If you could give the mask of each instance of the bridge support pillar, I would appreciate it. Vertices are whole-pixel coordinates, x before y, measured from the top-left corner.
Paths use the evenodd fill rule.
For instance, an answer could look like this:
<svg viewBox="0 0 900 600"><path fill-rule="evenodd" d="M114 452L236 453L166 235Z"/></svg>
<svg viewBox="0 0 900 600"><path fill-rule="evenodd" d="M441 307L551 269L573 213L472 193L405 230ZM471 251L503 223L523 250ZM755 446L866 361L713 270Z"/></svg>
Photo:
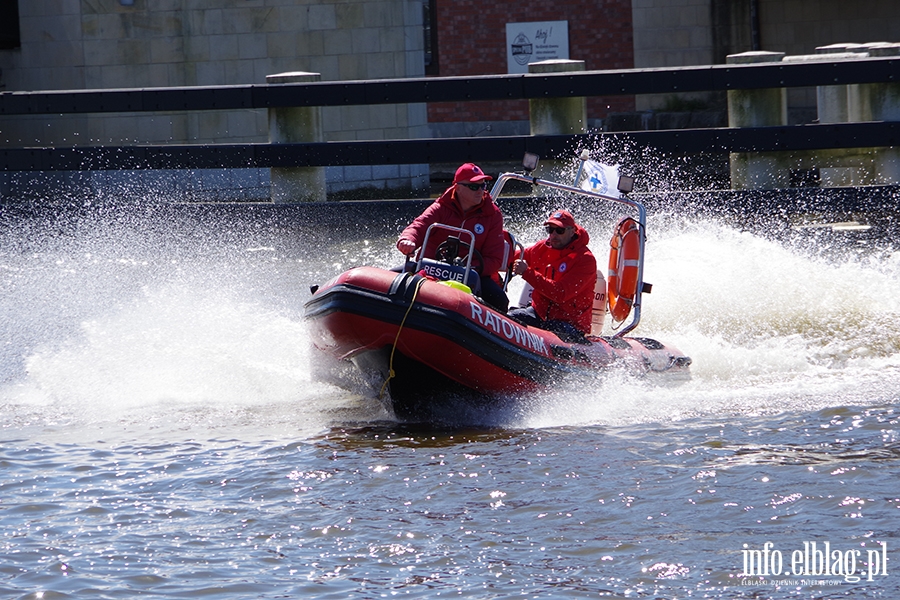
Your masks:
<svg viewBox="0 0 900 600"><path fill-rule="evenodd" d="M900 183L900 150L894 147L854 148L836 150L820 150L803 153L809 163L818 169L822 187L829 187L893 184ZM873 83L827 86L817 86L818 117L819 123L837 123L900 120L900 83ZM869 44L835 44L816 48L817 54L810 57L796 57L831 61L840 60L851 60L862 57L891 56L900 56L900 44L873 43Z"/></svg>
<svg viewBox="0 0 900 600"><path fill-rule="evenodd" d="M580 134L585 132L587 120L586 101L585 97L529 99L530 115L530 135L563 135ZM577 72L585 71L585 62L581 60L549 60L528 64L529 73L536 74L544 73Z"/></svg>
<svg viewBox="0 0 900 600"><path fill-rule="evenodd" d="M880 121L900 121L900 83L871 83L867 84L857 84L848 86L848 121L853 122ZM875 184L900 184L900 148L896 147L869 149L874 159ZM900 56L900 44L873 44L866 49L870 57Z"/></svg>
<svg viewBox="0 0 900 600"><path fill-rule="evenodd" d="M733 189L769 189L808 185L829 187L900 184L900 147L879 147L875 148L849 148L786 152L756 152L730 153L731 184ZM818 122L823 124L857 122L900 121L900 83L882 83L819 85L816 90ZM781 88L760 90L732 90L728 92L729 127L753 127L787 125L787 90ZM883 56L900 56L900 43L873 43L869 44L834 44L817 48L817 54L784 57L780 52L751 52L727 56L728 64L739 64L782 61L788 63L847 60Z"/></svg>
<svg viewBox="0 0 900 600"><path fill-rule="evenodd" d="M787 124L787 96L785 87L770 89L740 90L728 90L727 97L729 127L752 127L779 126ZM782 163L785 159L778 153L730 153L731 185L733 189L772 189L789 186L789 171ZM780 62L786 53L780 52L755 51L726 56L726 64L742 64L772 62Z"/></svg>
<svg viewBox="0 0 900 600"><path fill-rule="evenodd" d="M586 98L581 97L529 99L530 135L569 135L586 133L587 119ZM546 73L577 72L585 72L585 60L554 59L528 64L528 71L535 74ZM545 159L540 164L542 168L555 170L571 164L570 160L558 161Z"/></svg>
<svg viewBox="0 0 900 600"><path fill-rule="evenodd" d="M325 167L271 167L271 180L270 197L273 202L280 203L323 201L327 200L325 171ZM280 107L268 109L269 139L271 144L286 143L311 143L324 141L321 107ZM266 80L268 84L313 82L322 80L320 73L296 72L267 75Z"/></svg>

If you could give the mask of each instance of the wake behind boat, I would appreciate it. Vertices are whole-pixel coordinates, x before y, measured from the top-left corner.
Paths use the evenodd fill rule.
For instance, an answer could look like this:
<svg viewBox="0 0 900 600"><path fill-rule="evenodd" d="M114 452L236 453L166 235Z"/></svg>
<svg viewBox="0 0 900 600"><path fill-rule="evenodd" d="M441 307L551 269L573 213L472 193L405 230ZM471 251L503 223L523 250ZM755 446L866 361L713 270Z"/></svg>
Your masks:
<svg viewBox="0 0 900 600"><path fill-rule="evenodd" d="M413 268L401 273L369 265L348 270L316 289L304 307L312 343L327 358L354 369L399 419L428 420L437 404L450 395L462 395L479 405L488 405L519 395L537 392L564 379L596 376L612 369L623 369L636 374L689 375L690 358L673 348L650 338L626 337L640 322L641 295L650 289L642 280L646 212L640 203L627 197L628 179L620 179L621 198L530 176L536 162L523 173L502 173L490 194L496 199L508 181L521 181L535 186L628 206L636 213L618 223L611 241L608 282L599 271L591 336L575 341L565 341L551 331L523 325L488 306L471 290L477 288L477 254L468 231L435 223L432 228L450 230L447 242L440 245L434 257L419 256ZM517 242L508 234L505 289L511 277L510 267ZM601 335L606 312L621 326L613 336ZM457 249L462 247L464 256L459 259Z"/></svg>

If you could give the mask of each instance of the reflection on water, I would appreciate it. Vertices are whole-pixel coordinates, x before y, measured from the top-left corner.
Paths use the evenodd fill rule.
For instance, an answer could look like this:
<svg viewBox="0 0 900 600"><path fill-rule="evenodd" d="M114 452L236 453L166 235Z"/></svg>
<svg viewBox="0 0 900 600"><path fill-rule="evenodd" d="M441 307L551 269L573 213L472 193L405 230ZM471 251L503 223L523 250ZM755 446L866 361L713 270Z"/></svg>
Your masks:
<svg viewBox="0 0 900 600"><path fill-rule="evenodd" d="M444 593L464 595L591 597L798 597L828 597L823 590L855 597L894 597L899 590L891 572L853 583L840 576L815 576L817 583L785 583L791 572L749 580L743 575L743 550L771 547L788 556L813 541L844 553L859 549L862 557L847 574L865 572L867 551L894 550L892 533L900 503L895 493L897 440L882 442L880 431L897 430L898 416L894 405L758 417L696 418L670 423L489 430L465 429L435 430L384 422L331 427L298 441L264 442L224 439L149 441L136 431L131 442L78 444L17 442L1 447L6 564L0 590L14 597L39 589L76 596L145 594L180 597L375 595L402 593L425 598ZM852 439L854 455L834 447ZM817 454L815 461L797 457L804 453Z"/></svg>

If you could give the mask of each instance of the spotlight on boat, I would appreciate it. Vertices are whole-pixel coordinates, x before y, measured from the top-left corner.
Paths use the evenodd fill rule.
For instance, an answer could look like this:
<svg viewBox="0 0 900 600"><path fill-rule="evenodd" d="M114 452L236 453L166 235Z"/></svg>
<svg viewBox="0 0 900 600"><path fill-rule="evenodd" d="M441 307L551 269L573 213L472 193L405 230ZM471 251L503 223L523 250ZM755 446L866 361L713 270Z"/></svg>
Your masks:
<svg viewBox="0 0 900 600"><path fill-rule="evenodd" d="M526 152L523 159L522 163L526 174L529 174L535 170L537 166L538 162L540 158L537 154Z"/></svg>
<svg viewBox="0 0 900 600"><path fill-rule="evenodd" d="M633 190L634 182L634 178L630 176L623 176L625 175L619 177L617 188L619 192L624 193L629 193Z"/></svg>

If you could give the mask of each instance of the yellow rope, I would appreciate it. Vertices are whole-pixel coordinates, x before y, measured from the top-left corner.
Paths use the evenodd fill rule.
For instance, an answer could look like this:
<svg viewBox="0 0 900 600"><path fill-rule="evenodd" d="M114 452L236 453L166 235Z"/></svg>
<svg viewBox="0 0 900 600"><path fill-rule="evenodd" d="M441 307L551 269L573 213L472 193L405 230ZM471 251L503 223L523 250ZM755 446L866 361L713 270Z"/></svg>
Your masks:
<svg viewBox="0 0 900 600"><path fill-rule="evenodd" d="M385 390L389 382L395 375L393 368L394 355L399 339L400 334L405 324L405 322L416 300L417 295L422 284L425 280L424 276L418 280L411 300L409 305L399 327L391 350L389 362L389 373L379 393L378 399L381 399L384 395Z"/></svg>

